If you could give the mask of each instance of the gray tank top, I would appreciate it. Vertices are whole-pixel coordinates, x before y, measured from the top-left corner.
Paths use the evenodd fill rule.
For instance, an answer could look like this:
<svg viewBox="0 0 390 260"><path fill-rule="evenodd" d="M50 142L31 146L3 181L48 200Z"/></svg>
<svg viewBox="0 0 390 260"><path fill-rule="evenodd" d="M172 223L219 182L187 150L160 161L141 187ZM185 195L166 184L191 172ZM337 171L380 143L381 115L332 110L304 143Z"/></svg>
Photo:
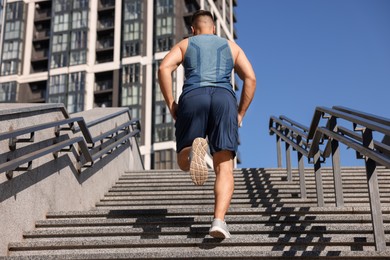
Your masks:
<svg viewBox="0 0 390 260"><path fill-rule="evenodd" d="M227 40L218 36L209 34L198 35L190 37L183 64L185 71L185 79L183 89L183 94L193 89L206 86L219 87L227 88L229 90L234 94L231 82L231 76L234 65L231 50Z"/></svg>

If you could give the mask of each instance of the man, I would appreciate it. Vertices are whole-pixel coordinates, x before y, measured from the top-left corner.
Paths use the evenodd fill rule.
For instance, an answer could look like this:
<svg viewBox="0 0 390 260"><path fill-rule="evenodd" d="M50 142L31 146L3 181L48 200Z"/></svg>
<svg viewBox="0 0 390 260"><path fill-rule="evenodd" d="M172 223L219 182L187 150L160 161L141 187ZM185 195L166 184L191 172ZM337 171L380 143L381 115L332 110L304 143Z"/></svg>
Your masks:
<svg viewBox="0 0 390 260"><path fill-rule="evenodd" d="M207 178L208 169L205 160L205 155L209 145L213 159L213 163L216 179L214 186L215 203L214 210L214 218L209 232L212 237L221 238L231 238L225 220L225 216L229 208L234 189L234 179L233 175L234 161L238 145L238 128L254 96L256 85L256 77L251 65L242 49L235 43L215 35L215 28L213 16L209 11L199 10L192 17L192 30L193 36L183 40L173 47L163 60L159 68L159 82L162 93L172 116L176 121L177 161L181 170L190 172L193 182L197 185L203 185ZM172 72L176 70L181 63L184 67L185 73L185 80L183 90L177 105L172 92ZM238 108L235 93L231 84L231 76L233 68L243 82L243 88ZM207 136L209 144L205 141Z"/></svg>

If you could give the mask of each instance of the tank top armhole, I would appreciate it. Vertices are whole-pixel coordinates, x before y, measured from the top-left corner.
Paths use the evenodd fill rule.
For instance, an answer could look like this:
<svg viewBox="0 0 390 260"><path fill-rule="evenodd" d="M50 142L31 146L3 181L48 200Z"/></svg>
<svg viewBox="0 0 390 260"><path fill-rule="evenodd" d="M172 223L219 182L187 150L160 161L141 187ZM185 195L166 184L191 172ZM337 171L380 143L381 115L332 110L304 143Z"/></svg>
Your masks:
<svg viewBox="0 0 390 260"><path fill-rule="evenodd" d="M190 44L190 41L191 37L188 37L187 40L187 46L186 46L184 51L183 54L183 62L185 59L188 48Z"/></svg>
<svg viewBox="0 0 390 260"><path fill-rule="evenodd" d="M235 59L232 48L230 42L230 40L226 39L229 49L232 60L232 65L233 69L235 65ZM234 43L233 41L232 43Z"/></svg>

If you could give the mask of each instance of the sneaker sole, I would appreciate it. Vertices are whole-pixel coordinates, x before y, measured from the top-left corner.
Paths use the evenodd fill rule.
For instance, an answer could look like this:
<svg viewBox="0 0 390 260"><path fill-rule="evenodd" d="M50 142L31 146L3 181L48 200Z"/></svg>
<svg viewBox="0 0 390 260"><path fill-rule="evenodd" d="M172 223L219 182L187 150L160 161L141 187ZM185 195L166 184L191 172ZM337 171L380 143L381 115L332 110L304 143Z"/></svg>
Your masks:
<svg viewBox="0 0 390 260"><path fill-rule="evenodd" d="M216 238L223 239L232 237L228 234L226 234L226 233L223 229L216 227L217 228L213 228L209 231L209 235L213 237L214 238Z"/></svg>
<svg viewBox="0 0 390 260"><path fill-rule="evenodd" d="M203 185L206 181L208 177L208 170L207 165L205 160L205 156L207 151L208 146L207 141L203 138L197 138L193 141L192 148L192 156L190 166L190 172L191 178L194 184L197 185Z"/></svg>

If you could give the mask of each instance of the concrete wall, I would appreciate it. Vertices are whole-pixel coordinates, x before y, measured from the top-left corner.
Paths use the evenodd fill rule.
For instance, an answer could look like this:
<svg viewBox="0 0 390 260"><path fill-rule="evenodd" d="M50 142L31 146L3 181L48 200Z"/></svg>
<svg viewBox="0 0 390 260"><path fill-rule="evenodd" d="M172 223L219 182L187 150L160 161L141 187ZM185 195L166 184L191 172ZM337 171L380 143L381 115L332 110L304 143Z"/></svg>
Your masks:
<svg viewBox="0 0 390 260"><path fill-rule="evenodd" d="M61 152L56 160L51 154L33 161L32 170L15 172L12 179L8 180L4 172L0 173L0 255L7 255L8 243L12 241L20 241L24 231L32 230L36 220L44 219L47 212L56 211L75 211L92 209L125 170L142 170L143 166L136 141L134 138L99 160L91 168L83 168L81 174L77 173L75 155L71 152ZM5 132L11 129L16 129L41 123L64 119L66 116L58 105L43 104L39 105L23 104L0 105L0 133ZM9 158L20 156L29 151L45 147L54 141L54 128L36 132L34 143L23 144L18 142L16 152L10 152L8 145L8 140L0 141L0 163L4 163ZM101 124L91 127L90 131L94 137L129 120L129 115L125 113ZM72 115L71 117L78 116L83 116L86 122L92 121L100 117L122 110L124 108L99 108ZM69 131L61 133L73 137L73 133Z"/></svg>

